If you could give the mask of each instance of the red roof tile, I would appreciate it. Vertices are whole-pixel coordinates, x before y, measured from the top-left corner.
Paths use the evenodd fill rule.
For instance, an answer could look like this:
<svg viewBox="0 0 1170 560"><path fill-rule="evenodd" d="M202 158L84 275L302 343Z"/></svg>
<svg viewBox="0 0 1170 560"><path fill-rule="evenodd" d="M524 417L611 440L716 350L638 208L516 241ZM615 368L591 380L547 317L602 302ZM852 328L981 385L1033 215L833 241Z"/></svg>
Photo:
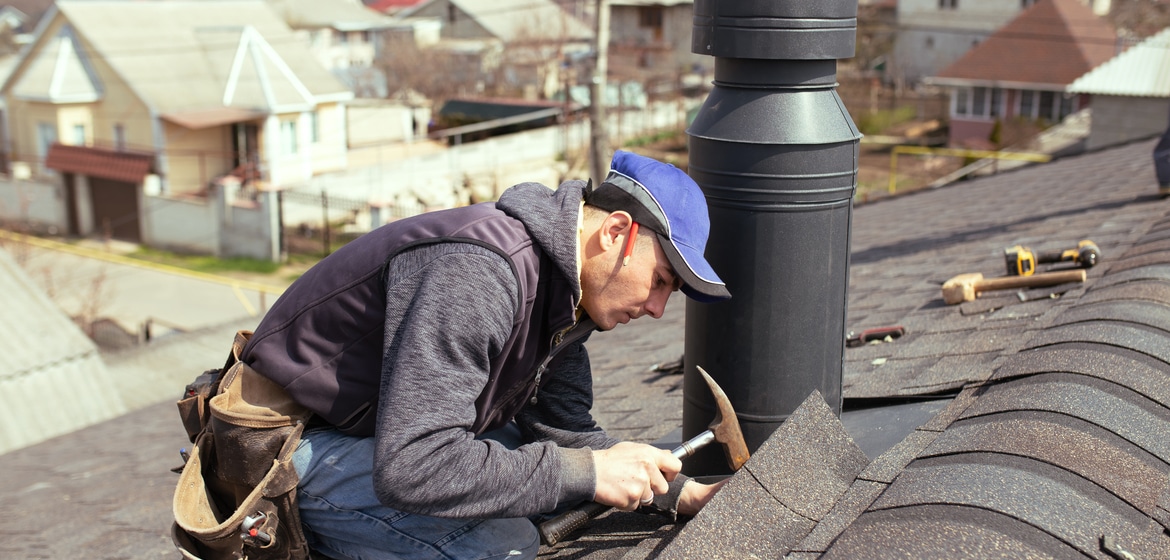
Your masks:
<svg viewBox="0 0 1170 560"><path fill-rule="evenodd" d="M138 184L151 170L153 163L153 156L148 154L122 152L98 148L54 144L50 146L45 164L48 168L67 173L73 173Z"/></svg>
<svg viewBox="0 0 1170 560"><path fill-rule="evenodd" d="M942 78L1066 85L1116 54L1116 31L1110 23L1094 15L1090 9L1077 0L1041 0L942 71L936 76Z"/></svg>

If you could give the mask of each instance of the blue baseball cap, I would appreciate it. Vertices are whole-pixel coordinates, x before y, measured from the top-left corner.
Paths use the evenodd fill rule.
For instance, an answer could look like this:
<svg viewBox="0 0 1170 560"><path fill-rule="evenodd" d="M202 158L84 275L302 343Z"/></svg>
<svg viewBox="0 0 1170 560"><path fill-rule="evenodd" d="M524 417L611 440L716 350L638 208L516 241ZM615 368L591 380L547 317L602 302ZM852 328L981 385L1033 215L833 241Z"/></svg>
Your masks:
<svg viewBox="0 0 1170 560"><path fill-rule="evenodd" d="M629 152L617 151L612 160L610 172L601 185L589 188L584 195L586 203L610 212L621 210L628 212L639 226L655 232L675 273L682 281L682 291L694 300L706 303L727 300L732 296L703 255L709 235L710 225L705 197L696 182L675 166Z"/></svg>

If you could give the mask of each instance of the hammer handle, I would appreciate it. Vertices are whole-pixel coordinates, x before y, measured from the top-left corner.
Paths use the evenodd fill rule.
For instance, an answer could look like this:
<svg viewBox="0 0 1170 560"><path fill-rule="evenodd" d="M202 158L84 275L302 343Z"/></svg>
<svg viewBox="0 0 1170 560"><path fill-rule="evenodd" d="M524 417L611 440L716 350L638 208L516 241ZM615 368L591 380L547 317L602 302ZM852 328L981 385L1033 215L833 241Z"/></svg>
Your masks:
<svg viewBox="0 0 1170 560"><path fill-rule="evenodd" d="M1074 270L1040 273L1029 276L1012 276L979 280L975 285L975 291L978 292L1029 287L1051 286L1071 282L1084 282L1086 278L1086 273L1083 269Z"/></svg>
<svg viewBox="0 0 1170 560"><path fill-rule="evenodd" d="M552 546L559 542L565 537L584 527L590 521L613 508L590 500L550 520L539 525L539 530L543 544ZM672 455L680 459L691 456L699 449L716 440L712 430L706 430L672 450Z"/></svg>

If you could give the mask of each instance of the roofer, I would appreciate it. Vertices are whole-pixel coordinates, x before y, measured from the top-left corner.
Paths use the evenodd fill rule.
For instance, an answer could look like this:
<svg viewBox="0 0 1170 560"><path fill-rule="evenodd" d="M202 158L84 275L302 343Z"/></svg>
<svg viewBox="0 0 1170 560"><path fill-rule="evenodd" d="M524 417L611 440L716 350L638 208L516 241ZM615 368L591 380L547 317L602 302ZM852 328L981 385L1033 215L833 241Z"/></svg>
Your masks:
<svg viewBox="0 0 1170 560"><path fill-rule="evenodd" d="M540 541L529 517L590 499L628 511L645 505L668 514L695 514L719 488L679 476L681 463L664 449L612 439L591 419L592 375L584 343L593 330L608 330L642 316L661 317L670 294L678 290L703 303L731 297L702 254L710 230L705 200L698 186L681 169L620 150L601 186L570 180L554 191L538 183L523 183L506 190L497 202L433 212L390 223L356 239L309 270L282 295L257 328L239 359L279 385L314 414L291 461L300 479L296 496L310 546L332 557L482 558L535 556Z"/></svg>

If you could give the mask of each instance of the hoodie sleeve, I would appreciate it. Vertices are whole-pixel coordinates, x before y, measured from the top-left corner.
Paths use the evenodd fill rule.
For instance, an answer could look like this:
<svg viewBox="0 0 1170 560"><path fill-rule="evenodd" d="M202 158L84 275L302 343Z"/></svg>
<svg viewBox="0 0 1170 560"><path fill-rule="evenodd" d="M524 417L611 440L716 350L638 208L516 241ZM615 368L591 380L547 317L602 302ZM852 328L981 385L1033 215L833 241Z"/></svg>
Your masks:
<svg viewBox="0 0 1170 560"><path fill-rule="evenodd" d="M443 243L413 249L394 257L388 268L386 337L376 434L375 493L384 504L405 511L441 517L519 517L550 511L563 499L589 499L593 495L595 480L590 449L564 449L551 442L536 442L511 451L496 441L476 439L471 429L476 417L476 401L488 381L490 357L497 355L510 335L519 290L513 272L504 257L475 244Z"/></svg>

